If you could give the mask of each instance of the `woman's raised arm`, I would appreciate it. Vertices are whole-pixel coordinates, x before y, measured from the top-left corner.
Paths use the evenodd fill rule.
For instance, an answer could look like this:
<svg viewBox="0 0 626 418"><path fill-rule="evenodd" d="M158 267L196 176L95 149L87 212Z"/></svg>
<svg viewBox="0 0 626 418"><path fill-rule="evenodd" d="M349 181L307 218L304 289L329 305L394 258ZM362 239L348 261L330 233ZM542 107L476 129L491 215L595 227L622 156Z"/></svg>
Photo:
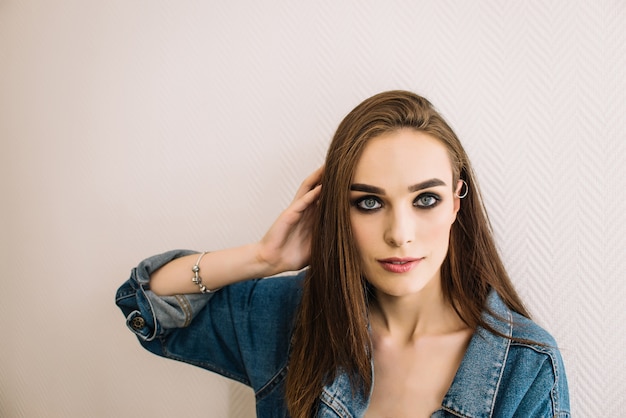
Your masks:
<svg viewBox="0 0 626 418"><path fill-rule="evenodd" d="M202 279L202 283L209 289L216 289L233 283L250 279L269 276L287 271L296 271L308 265L311 245L311 228L317 201L321 188L320 182L323 171L322 166L305 179L298 190L294 199L287 209L283 211L260 241L239 247L207 253L202 258L199 264L199 275ZM191 281L193 274L192 269L199 257L198 253L175 259L154 272L150 279L150 289L159 296L199 292L199 287Z"/></svg>

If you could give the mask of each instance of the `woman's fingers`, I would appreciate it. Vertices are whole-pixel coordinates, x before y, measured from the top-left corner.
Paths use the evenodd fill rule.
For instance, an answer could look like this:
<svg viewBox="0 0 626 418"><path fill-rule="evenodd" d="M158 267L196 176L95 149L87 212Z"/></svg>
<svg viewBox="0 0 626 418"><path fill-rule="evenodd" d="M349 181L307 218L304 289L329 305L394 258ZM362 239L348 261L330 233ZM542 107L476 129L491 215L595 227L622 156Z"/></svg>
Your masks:
<svg viewBox="0 0 626 418"><path fill-rule="evenodd" d="M314 188L308 191L302 196L296 199L292 204L292 209L296 212L300 213L307 209L310 205L318 199L321 192L322 184L317 184Z"/></svg>
<svg viewBox="0 0 626 418"><path fill-rule="evenodd" d="M294 199L295 200L300 198L320 184L322 175L324 170L324 166L321 166L308 176L304 180L298 190Z"/></svg>
<svg viewBox="0 0 626 418"><path fill-rule="evenodd" d="M304 180L293 202L285 209L260 241L259 258L282 271L302 268L306 263L310 254L311 224L313 212L309 211L318 199L320 195L322 186L320 182L323 168L321 167Z"/></svg>

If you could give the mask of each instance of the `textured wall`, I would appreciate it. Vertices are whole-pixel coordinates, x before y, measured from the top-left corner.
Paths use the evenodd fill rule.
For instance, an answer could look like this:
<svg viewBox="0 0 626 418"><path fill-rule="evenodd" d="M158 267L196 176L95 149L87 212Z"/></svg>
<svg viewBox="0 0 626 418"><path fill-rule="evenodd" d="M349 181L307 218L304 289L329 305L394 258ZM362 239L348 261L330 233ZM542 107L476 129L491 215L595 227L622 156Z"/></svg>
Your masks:
<svg viewBox="0 0 626 418"><path fill-rule="evenodd" d="M138 416L243 417L254 414L250 391L205 371L148 355L125 328L112 296L140 258L172 248L214 249L256 240L291 198L301 179L323 161L326 146L339 121L354 105L373 93L393 88L410 89L428 96L449 120L473 157L502 253L516 283L537 318L560 342L569 376L574 414L583 417L613 417L626 410L625 335L626 162L626 6L622 0L488 1L463 2L431 0L416 1L170 1L0 0L0 193L2 200L0 222L0 417L134 417Z"/></svg>

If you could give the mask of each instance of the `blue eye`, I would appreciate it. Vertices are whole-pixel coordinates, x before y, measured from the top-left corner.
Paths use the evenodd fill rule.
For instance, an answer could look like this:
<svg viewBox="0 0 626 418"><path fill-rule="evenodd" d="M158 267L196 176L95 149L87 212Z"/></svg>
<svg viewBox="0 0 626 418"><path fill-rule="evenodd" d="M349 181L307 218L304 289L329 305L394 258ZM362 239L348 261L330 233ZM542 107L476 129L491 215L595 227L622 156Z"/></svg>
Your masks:
<svg viewBox="0 0 626 418"><path fill-rule="evenodd" d="M429 193L430 194L423 194L417 197L414 202L414 206L421 208L427 209L431 208L435 206L439 203L440 199L437 195Z"/></svg>
<svg viewBox="0 0 626 418"><path fill-rule="evenodd" d="M370 211L380 209L382 206L381 202L377 198L369 196L370 197L366 196L355 201L354 204L359 210L366 211Z"/></svg>

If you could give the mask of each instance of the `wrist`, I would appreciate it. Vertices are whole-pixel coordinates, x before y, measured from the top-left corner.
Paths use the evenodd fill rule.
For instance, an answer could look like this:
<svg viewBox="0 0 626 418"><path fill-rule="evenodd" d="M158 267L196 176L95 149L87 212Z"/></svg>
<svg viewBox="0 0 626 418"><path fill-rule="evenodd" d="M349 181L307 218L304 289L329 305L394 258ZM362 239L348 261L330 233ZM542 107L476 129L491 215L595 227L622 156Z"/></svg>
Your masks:
<svg viewBox="0 0 626 418"><path fill-rule="evenodd" d="M254 269L256 272L255 276L260 277L266 277L274 275L282 272L278 263L269 256L270 252L266 250L262 242L258 242L252 245L252 249L254 256Z"/></svg>
<svg viewBox="0 0 626 418"><path fill-rule="evenodd" d="M255 277L263 277L272 276L277 273L277 269L275 265L271 262L267 256L267 252L261 242L257 242L251 245L251 250L253 255L253 268Z"/></svg>

